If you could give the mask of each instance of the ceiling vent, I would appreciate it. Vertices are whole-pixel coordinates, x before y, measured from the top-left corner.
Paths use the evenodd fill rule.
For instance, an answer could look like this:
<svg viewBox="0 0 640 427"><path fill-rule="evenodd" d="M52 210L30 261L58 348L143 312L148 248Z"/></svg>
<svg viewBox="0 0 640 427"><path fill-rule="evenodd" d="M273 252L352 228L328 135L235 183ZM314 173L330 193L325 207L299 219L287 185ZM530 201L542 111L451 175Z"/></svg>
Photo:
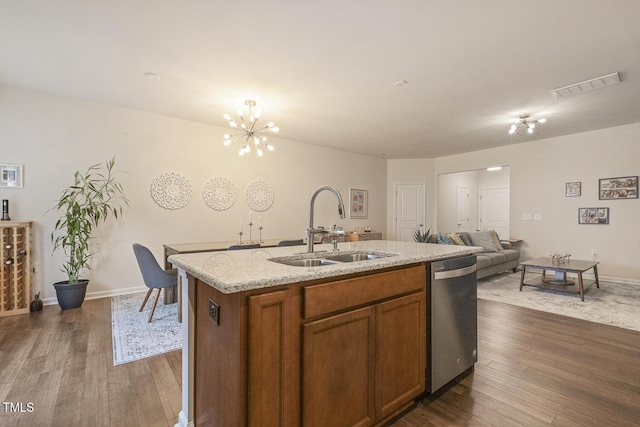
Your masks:
<svg viewBox="0 0 640 427"><path fill-rule="evenodd" d="M581 82L558 88L552 90L552 92L557 99L562 98L590 91L612 85L620 83L620 78L618 73L611 73L613 74L606 75Z"/></svg>

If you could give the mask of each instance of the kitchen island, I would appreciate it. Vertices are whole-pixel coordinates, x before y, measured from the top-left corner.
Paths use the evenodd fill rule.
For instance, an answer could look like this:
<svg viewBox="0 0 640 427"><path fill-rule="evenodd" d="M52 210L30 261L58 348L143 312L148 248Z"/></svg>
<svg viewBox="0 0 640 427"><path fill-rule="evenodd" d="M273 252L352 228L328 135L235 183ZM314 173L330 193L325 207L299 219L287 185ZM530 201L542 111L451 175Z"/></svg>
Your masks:
<svg viewBox="0 0 640 427"><path fill-rule="evenodd" d="M426 353L426 263L476 253L482 248L387 241L365 241L338 244L338 252L332 252L332 245L316 245L316 254L297 255L301 247L287 247L226 252L174 255L168 259L179 268L182 282L183 333L182 406L178 426L305 425L381 425L411 406L414 398L423 391ZM310 267L289 265L289 261L299 262L301 258L324 258L323 265ZM343 262L350 258L365 255L368 260Z"/></svg>

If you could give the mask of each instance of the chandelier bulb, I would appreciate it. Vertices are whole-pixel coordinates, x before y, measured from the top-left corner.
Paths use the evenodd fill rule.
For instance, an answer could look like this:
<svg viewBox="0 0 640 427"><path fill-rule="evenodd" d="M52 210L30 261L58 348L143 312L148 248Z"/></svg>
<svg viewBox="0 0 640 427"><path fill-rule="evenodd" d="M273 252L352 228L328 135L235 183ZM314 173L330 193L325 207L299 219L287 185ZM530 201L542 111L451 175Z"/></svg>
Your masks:
<svg viewBox="0 0 640 427"><path fill-rule="evenodd" d="M272 145L268 144L267 143L267 148L269 151L273 151L274 149L274 147Z"/></svg>
<svg viewBox="0 0 640 427"><path fill-rule="evenodd" d="M263 154L262 150L261 149L257 149L257 153L259 157L260 155L260 158Z"/></svg>
<svg viewBox="0 0 640 427"><path fill-rule="evenodd" d="M533 128L531 127L529 127L527 131L528 131L529 134L532 134L533 132Z"/></svg>
<svg viewBox="0 0 640 427"><path fill-rule="evenodd" d="M546 118L541 118L541 119L537 121L540 123L545 123L547 121Z"/></svg>

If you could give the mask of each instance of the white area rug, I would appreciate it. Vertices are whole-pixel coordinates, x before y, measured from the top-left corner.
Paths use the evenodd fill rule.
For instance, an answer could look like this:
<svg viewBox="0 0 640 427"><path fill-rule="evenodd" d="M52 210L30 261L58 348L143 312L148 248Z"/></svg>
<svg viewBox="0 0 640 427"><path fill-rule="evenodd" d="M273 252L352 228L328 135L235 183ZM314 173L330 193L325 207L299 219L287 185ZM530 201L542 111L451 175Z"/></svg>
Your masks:
<svg viewBox="0 0 640 427"><path fill-rule="evenodd" d="M633 330L640 331L640 286L628 284L605 282L601 281L599 290L594 284L585 294L585 301L581 303L580 296L576 293L568 293L526 286L519 292L520 272L516 273L504 273L486 278L478 281L478 298L488 300L495 301L595 322ZM531 278L535 278L534 274L527 273L527 281ZM569 287L577 290L577 284Z"/></svg>
<svg viewBox="0 0 640 427"><path fill-rule="evenodd" d="M112 326L114 365L118 365L160 354L181 348L182 342L182 326L177 319L177 303L164 305L162 291L151 323L147 322L156 292L154 290L142 313L138 311L147 292L112 297L111 303L112 311Z"/></svg>

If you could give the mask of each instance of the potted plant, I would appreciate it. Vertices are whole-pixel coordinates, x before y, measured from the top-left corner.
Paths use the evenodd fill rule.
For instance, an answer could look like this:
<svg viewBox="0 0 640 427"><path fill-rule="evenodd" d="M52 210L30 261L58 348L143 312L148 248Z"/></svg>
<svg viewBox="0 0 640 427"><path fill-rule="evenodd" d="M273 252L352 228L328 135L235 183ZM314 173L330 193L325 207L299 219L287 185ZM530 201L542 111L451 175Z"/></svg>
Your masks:
<svg viewBox="0 0 640 427"><path fill-rule="evenodd" d="M114 170L115 156L103 165L99 164L92 165L83 173L76 171L74 175L74 183L63 191L54 208L60 215L51 234L51 238L53 245L53 251L62 250L65 258L61 271L65 272L68 280L54 283L59 304L63 310L77 308L81 306L84 300L87 286L89 281L80 277L81 271L91 269L90 261L94 254L90 251L90 244L95 228L102 224L110 217L118 218L122 213L122 204L128 204L122 186L115 179L116 172Z"/></svg>
<svg viewBox="0 0 640 427"><path fill-rule="evenodd" d="M431 234L430 231L430 227L426 232L422 232L421 227L422 226L416 226L416 227L413 232L413 237L415 242L422 243L427 243L428 239Z"/></svg>

